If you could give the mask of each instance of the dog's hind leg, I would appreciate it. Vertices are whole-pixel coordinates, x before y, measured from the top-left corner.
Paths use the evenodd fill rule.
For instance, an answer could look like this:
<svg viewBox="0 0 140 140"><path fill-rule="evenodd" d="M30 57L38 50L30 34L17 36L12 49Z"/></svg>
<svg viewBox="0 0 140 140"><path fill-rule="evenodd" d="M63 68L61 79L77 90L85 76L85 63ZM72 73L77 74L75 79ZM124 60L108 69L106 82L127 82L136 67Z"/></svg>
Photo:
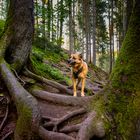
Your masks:
<svg viewBox="0 0 140 140"><path fill-rule="evenodd" d="M83 78L82 81L82 87L81 92L81 96L85 96L84 92L85 82L85 78Z"/></svg>
<svg viewBox="0 0 140 140"><path fill-rule="evenodd" d="M73 96L77 96L76 89L76 79L74 78L72 78L73 82Z"/></svg>

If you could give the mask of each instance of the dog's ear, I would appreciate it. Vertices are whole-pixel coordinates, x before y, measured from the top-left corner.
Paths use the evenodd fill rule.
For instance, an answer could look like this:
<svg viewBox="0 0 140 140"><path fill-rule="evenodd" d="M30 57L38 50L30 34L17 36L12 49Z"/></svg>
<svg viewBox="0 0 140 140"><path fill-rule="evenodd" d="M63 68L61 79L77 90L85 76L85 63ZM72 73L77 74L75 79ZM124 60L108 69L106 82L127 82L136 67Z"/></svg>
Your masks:
<svg viewBox="0 0 140 140"><path fill-rule="evenodd" d="M79 54L79 56L82 60L83 57L82 54Z"/></svg>

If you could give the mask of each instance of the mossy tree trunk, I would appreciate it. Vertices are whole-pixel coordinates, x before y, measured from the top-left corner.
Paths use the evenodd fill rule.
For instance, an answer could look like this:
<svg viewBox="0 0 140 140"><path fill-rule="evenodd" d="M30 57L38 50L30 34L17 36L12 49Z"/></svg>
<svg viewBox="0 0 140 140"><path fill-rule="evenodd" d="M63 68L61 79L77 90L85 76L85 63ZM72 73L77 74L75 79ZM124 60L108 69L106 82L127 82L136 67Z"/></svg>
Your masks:
<svg viewBox="0 0 140 140"><path fill-rule="evenodd" d="M18 119L16 125L16 129L14 133L14 139L17 140L28 140L35 139L35 132L37 135L39 131L40 119L41 121L39 106L38 108L38 103L35 98L31 95L23 88L14 75L10 69L14 69L17 73L20 72L25 65L28 60L32 44L32 40L34 24L33 11L33 1L31 0L10 0L10 4L7 18L3 35L0 40L0 75L1 79L5 84L8 90L10 95L16 106L18 115Z"/></svg>
<svg viewBox="0 0 140 140"><path fill-rule="evenodd" d="M6 51L4 52L5 54L5 60L10 64L11 64L16 71L20 71L24 65L27 61L29 56L32 44L32 39L34 26L33 7L33 0L23 0L25 1L10 0L10 7L9 7L4 33L1 42L3 42L3 46L1 47L5 48ZM6 41L4 42L2 41Z"/></svg>
<svg viewBox="0 0 140 140"><path fill-rule="evenodd" d="M111 132L109 135L109 139L115 139L134 140L132 139L138 140L140 137L140 108L139 110L140 102L140 1L136 0L134 5L133 10L129 24L128 30L125 38L123 44L120 54L117 60L110 79L111 81L111 87L108 94L107 98L106 107L106 111L110 114L111 120L110 126L111 126L110 130Z"/></svg>

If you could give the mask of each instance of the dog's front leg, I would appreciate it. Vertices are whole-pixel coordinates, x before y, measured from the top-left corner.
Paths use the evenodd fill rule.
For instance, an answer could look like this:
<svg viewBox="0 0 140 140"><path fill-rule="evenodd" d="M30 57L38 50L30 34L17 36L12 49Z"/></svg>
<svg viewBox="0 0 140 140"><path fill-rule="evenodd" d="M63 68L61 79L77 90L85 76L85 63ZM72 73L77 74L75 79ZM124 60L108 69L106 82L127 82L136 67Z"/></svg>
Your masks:
<svg viewBox="0 0 140 140"><path fill-rule="evenodd" d="M73 96L77 96L76 89L76 79L74 78L72 78L73 82Z"/></svg>
<svg viewBox="0 0 140 140"><path fill-rule="evenodd" d="M85 78L83 78L82 81L82 85L81 92L81 96L85 96L84 92L85 82Z"/></svg>

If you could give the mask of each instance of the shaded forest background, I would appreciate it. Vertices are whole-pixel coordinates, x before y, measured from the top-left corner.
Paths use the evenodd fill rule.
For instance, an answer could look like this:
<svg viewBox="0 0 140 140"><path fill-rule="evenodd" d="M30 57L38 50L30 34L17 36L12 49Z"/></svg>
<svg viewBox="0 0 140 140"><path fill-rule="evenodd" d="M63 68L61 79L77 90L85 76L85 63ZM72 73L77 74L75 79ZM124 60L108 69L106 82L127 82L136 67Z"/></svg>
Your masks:
<svg viewBox="0 0 140 140"><path fill-rule="evenodd" d="M89 1L83 0L84 1L74 0L48 0L46 4L45 1L37 0L34 3L35 9L34 7L35 25L34 42L34 46L46 50L50 47L55 45L60 48L64 47L68 50L70 54L77 51L83 53L85 60L88 62L98 66L106 71L111 73L115 60L119 53L123 40L125 36L132 8L132 1L131 3L124 0L107 0L109 1L101 0L93 0ZM9 2L5 0L0 1L0 6L1 30L2 30L4 22L6 18Z"/></svg>

